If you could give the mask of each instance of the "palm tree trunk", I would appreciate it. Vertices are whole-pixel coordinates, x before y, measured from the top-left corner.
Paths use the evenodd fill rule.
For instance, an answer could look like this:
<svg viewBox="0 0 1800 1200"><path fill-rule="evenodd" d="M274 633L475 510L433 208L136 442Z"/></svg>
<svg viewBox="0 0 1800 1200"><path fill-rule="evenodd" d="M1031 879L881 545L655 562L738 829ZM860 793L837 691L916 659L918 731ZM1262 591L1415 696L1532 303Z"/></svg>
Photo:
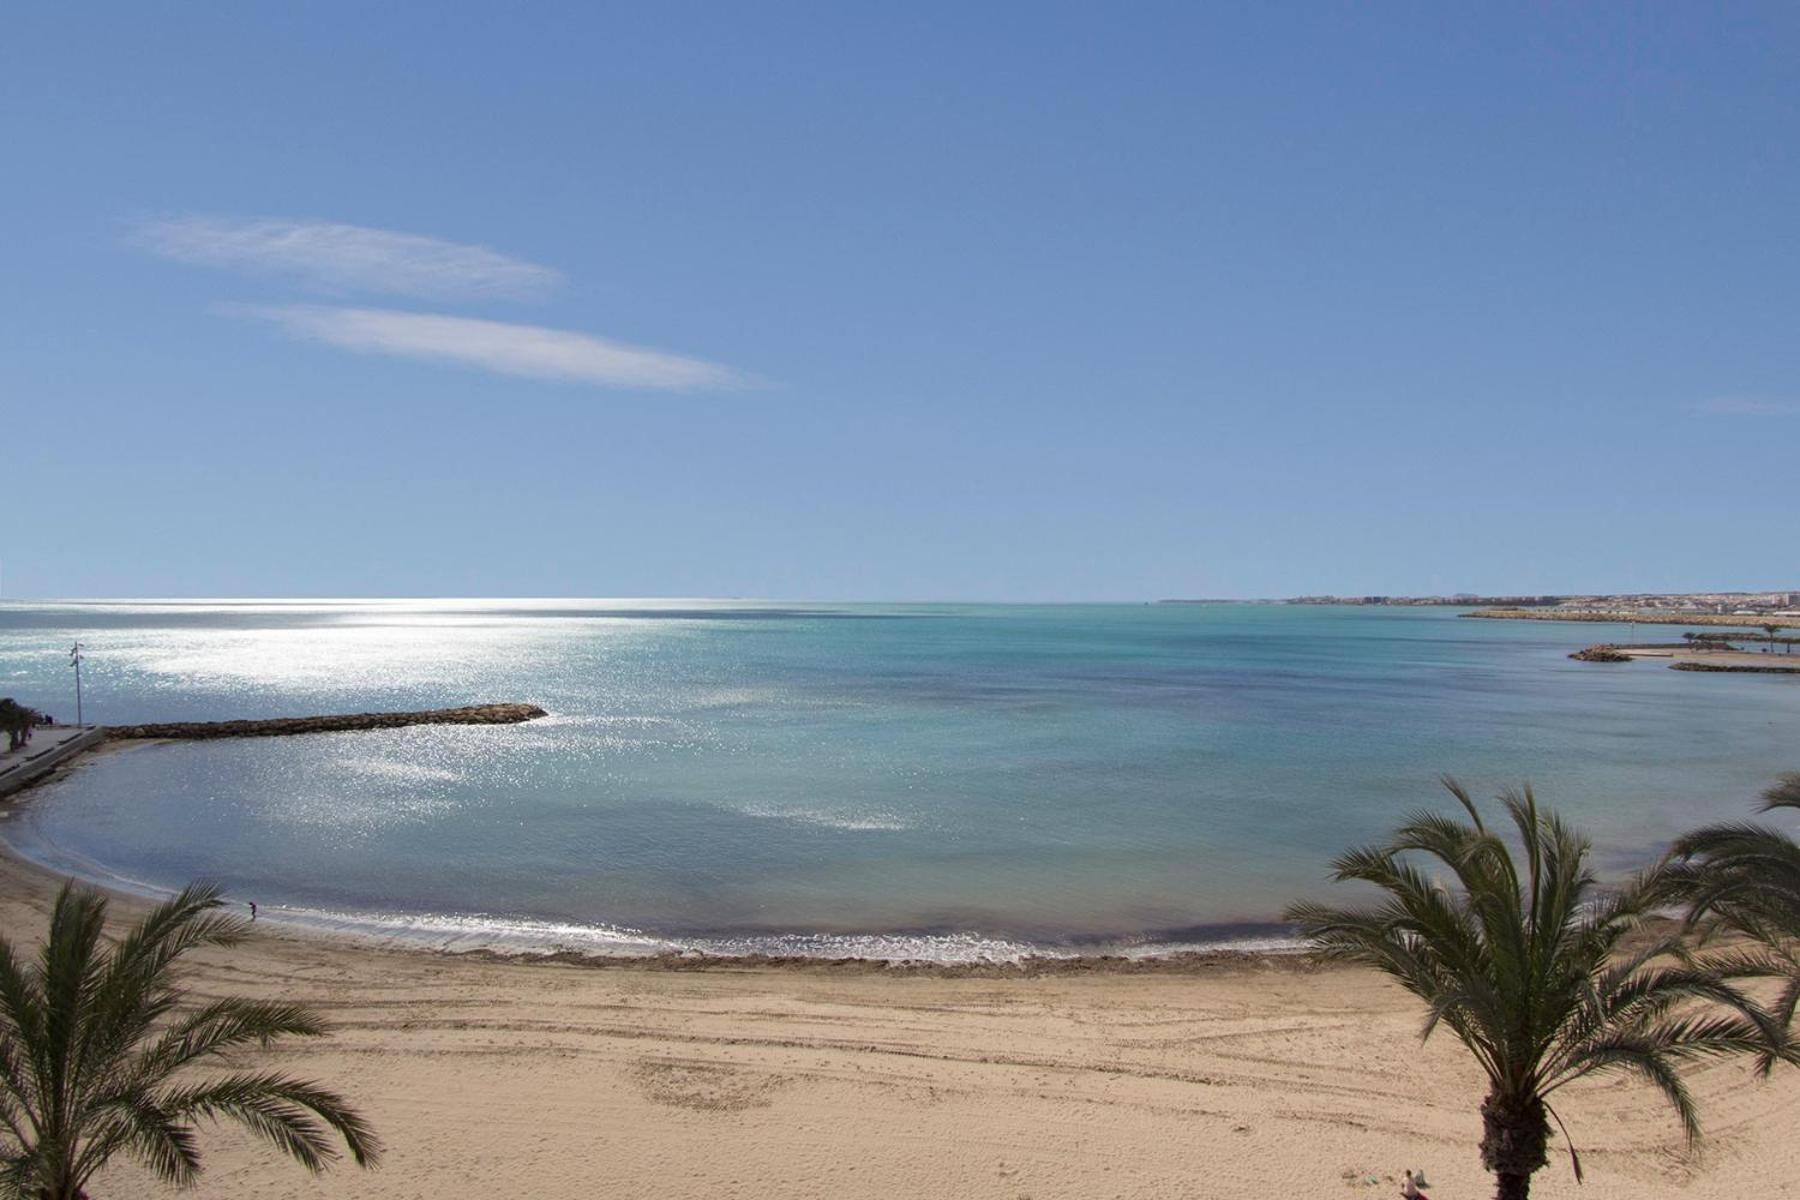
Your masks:
<svg viewBox="0 0 1800 1200"><path fill-rule="evenodd" d="M1528 1200L1531 1176L1527 1175L1513 1174L1501 1174L1497 1176L1496 1200Z"/></svg>
<svg viewBox="0 0 1800 1200"><path fill-rule="evenodd" d="M1518 1097L1491 1092L1482 1105L1484 1136L1480 1147L1483 1163L1496 1177L1496 1200L1528 1200L1531 1176L1546 1163L1549 1128L1547 1113L1542 1101L1535 1096Z"/></svg>

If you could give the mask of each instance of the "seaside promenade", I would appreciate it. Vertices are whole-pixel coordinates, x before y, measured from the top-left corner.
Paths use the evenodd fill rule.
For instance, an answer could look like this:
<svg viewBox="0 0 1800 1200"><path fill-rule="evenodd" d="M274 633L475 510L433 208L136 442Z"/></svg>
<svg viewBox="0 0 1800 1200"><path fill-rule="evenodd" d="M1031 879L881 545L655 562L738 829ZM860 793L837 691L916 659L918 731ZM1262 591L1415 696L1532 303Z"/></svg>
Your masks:
<svg viewBox="0 0 1800 1200"><path fill-rule="evenodd" d="M390 729L423 724L454 725L518 724L545 716L545 710L534 705L511 703L474 705L447 709L394 712L375 712L290 718L146 724L118 726L42 726L34 728L32 740L18 749L0 753L0 798L41 780L47 773L108 740L204 740Z"/></svg>
<svg viewBox="0 0 1800 1200"><path fill-rule="evenodd" d="M36 727L30 741L18 749L0 753L0 797L5 797L38 780L55 768L100 743L106 737L105 730L92 726L53 725Z"/></svg>

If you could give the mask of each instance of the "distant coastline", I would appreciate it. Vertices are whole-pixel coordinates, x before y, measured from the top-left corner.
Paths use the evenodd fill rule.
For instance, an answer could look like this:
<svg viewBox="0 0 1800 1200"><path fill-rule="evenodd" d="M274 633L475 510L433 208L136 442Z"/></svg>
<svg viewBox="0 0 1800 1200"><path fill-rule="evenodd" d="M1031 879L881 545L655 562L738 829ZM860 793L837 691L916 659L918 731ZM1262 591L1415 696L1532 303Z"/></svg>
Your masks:
<svg viewBox="0 0 1800 1200"><path fill-rule="evenodd" d="M1170 598L1156 600L1156 604L1173 605L1301 605L1324 606L1485 607L1514 607L1547 606L1564 603L1568 598L1562 596L1482 595L1458 594L1457 595L1412 597L1379 595L1351 596L1312 596L1254 599Z"/></svg>
<svg viewBox="0 0 1800 1200"><path fill-rule="evenodd" d="M1379 594L1351 595L1312 595L1244 600L1209 598L1167 598L1155 602L1170 605L1268 605L1384 607L1440 607L1500 610L1466 614L1495 617L1519 615L1527 619L1605 620L1640 620L1645 623L1760 624L1769 616L1784 624L1800 623L1800 587L1756 592L1724 591L1677 593L1493 594L1462 593L1414 596ZM1708 621L1708 617L1744 618L1740 620Z"/></svg>
<svg viewBox="0 0 1800 1200"><path fill-rule="evenodd" d="M1353 596L1319 595L1245 601L1175 598L1156 601L1165 605L1216 605L1239 604L1311 606L1460 608L1470 610L1457 615L1482 618L1576 622L1720 626L1739 628L1800 627L1800 589L1778 589L1764 592L1725 591L1682 593L1487 595L1468 593L1422 596L1372 595Z"/></svg>
<svg viewBox="0 0 1800 1200"><path fill-rule="evenodd" d="M1800 627L1800 614L1778 613L1639 612L1579 609L1482 608L1459 615L1466 617L1489 619L1663 625L1697 625L1759 628L1763 626Z"/></svg>

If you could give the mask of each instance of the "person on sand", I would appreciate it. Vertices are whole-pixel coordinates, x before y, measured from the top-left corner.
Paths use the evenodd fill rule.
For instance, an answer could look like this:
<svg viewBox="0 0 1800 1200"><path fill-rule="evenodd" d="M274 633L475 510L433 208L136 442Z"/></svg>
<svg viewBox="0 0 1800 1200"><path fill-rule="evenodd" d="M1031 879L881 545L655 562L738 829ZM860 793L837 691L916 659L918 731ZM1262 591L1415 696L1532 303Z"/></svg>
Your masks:
<svg viewBox="0 0 1800 1200"><path fill-rule="evenodd" d="M257 916L257 904L253 901L249 901L248 906L250 910L251 917L251 921L254 922Z"/></svg>
<svg viewBox="0 0 1800 1200"><path fill-rule="evenodd" d="M1425 1177L1422 1171L1416 1173L1410 1169L1404 1172L1401 1188L1401 1196L1408 1200L1430 1200L1422 1189L1425 1185Z"/></svg>

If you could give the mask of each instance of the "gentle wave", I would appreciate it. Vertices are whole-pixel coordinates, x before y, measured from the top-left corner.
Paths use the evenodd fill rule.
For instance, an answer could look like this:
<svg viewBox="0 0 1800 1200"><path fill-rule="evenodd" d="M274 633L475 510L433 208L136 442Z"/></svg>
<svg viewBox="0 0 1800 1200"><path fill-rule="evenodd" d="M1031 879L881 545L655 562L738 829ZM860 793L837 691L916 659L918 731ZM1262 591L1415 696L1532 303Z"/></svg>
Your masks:
<svg viewBox="0 0 1800 1200"><path fill-rule="evenodd" d="M639 958L671 954L734 958L764 957L953 965L1014 964L1031 959L1069 960L1112 955L1136 961L1186 954L1241 953L1296 953L1306 948L1297 938L1229 936L1216 938L1088 940L1077 946L984 935L977 932L854 934L790 933L726 937L664 937L625 927L483 914L377 913L264 903L259 906L257 919L303 933L342 937L380 945L451 953L484 952L523 957L544 954L572 954L597 958ZM44 841L14 841L0 836L0 842L18 856L41 867L119 893L156 901L172 894L169 889L116 873ZM248 900L232 898L231 903L248 907Z"/></svg>
<svg viewBox="0 0 1800 1200"><path fill-rule="evenodd" d="M260 914L283 924L388 944L452 952L487 951L506 955L572 954L600 958L627 958L680 953L725 958L763 957L955 965L1010 964L1032 959L1068 960L1109 956L1139 961L1182 954L1239 953L1296 953L1306 948L1298 939L1274 937L1225 937L1215 940L1097 942L1077 947L989 936L974 932L915 934L776 934L748 937L665 937L613 926L555 922L492 915L378 914L290 907L264 908Z"/></svg>

